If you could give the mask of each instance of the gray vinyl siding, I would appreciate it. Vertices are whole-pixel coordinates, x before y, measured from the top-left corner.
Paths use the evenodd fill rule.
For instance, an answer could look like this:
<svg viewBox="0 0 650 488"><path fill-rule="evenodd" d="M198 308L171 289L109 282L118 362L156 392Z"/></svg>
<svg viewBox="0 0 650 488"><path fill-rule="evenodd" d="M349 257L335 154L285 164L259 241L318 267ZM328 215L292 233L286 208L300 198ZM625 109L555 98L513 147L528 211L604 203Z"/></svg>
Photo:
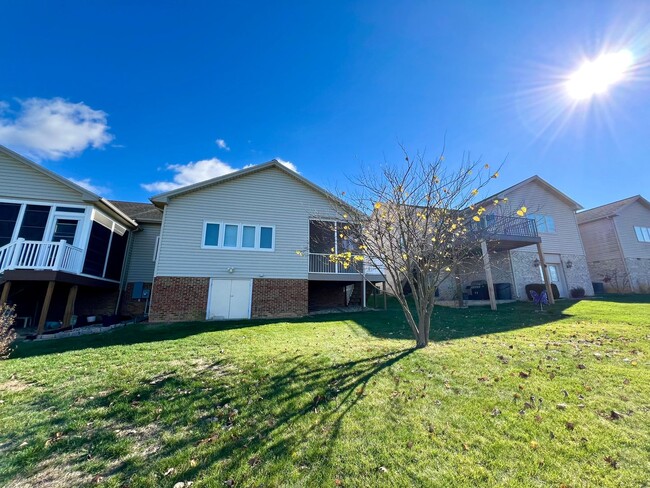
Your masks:
<svg viewBox="0 0 650 488"><path fill-rule="evenodd" d="M74 203L83 203L82 194L43 174L26 165L0 152L0 197L28 200Z"/></svg>
<svg viewBox="0 0 650 488"><path fill-rule="evenodd" d="M650 258L650 243L638 241L633 226L650 227L650 210L640 203L636 201L620 211L618 215L614 218L624 256L627 258Z"/></svg>
<svg viewBox="0 0 650 488"><path fill-rule="evenodd" d="M555 233L540 233L544 253L585 255L582 244L573 207L545 188L533 181L521 187L500 195L508 197L508 207L515 210L523 206L527 207L528 214L540 214L549 215L554 219L556 231ZM528 246L517 250L524 251L537 252L536 246Z"/></svg>
<svg viewBox="0 0 650 488"><path fill-rule="evenodd" d="M143 223L139 225L140 231L132 233L132 242L131 253L127 275L127 282L144 282L151 283L153 280L155 264L153 259L156 240L160 233L160 224L150 223Z"/></svg>
<svg viewBox="0 0 650 488"><path fill-rule="evenodd" d="M308 254L298 255L295 251L308 251L309 217L334 217L336 213L324 196L276 168L271 168L172 198L163 214L162 234L155 276L258 278L308 279ZM204 221L239 224L275 226L275 251L244 251L201 248ZM234 268L234 273L228 273L228 268Z"/></svg>
<svg viewBox="0 0 650 488"><path fill-rule="evenodd" d="M589 262L598 261L602 261L622 258L620 251L613 221L607 218L584 223L579 225L579 227L587 258Z"/></svg>

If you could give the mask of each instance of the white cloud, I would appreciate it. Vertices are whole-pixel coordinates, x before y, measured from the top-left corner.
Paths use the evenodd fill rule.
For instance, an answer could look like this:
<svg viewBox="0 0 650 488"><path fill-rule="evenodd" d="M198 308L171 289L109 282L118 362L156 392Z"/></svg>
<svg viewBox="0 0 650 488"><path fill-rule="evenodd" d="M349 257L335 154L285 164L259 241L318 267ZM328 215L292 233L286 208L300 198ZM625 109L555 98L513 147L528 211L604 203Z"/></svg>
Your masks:
<svg viewBox="0 0 650 488"><path fill-rule="evenodd" d="M289 169L297 173L299 173L299 172L296 166L292 162L284 160L278 157L274 158L280 163Z"/></svg>
<svg viewBox="0 0 650 488"><path fill-rule="evenodd" d="M227 151L230 151L230 147L229 147L224 139L216 139L215 144L221 149L223 149Z"/></svg>
<svg viewBox="0 0 650 488"><path fill-rule="evenodd" d="M100 110L95 110L83 103L72 103L61 98L43 99L38 97L18 101L20 108L16 111L11 111L8 103L0 101L0 143L11 147L17 151L37 160L45 159L56 160L67 157L76 156L88 148L102 148L114 138L108 131L107 114Z"/></svg>
<svg viewBox="0 0 650 488"><path fill-rule="evenodd" d="M99 195L106 195L110 193L110 189L106 187L93 184L89 178L79 179L71 178L67 178L72 182L90 191Z"/></svg>
<svg viewBox="0 0 650 488"><path fill-rule="evenodd" d="M142 188L150 192L167 192L185 186L228 174L239 170L241 168L235 168L217 158L213 158L184 164L170 164L166 166L165 170L176 172L171 181L159 181L141 184ZM298 172L296 167L293 163L276 158L282 164L293 171ZM249 168L256 165L248 164L243 169Z"/></svg>
<svg viewBox="0 0 650 488"><path fill-rule="evenodd" d="M213 158L184 164L170 164L165 168L176 173L173 177L173 181L159 181L151 183L146 183L141 185L145 190L153 192L164 192L173 190L177 188L220 176L236 171L237 169L230 166L217 158Z"/></svg>

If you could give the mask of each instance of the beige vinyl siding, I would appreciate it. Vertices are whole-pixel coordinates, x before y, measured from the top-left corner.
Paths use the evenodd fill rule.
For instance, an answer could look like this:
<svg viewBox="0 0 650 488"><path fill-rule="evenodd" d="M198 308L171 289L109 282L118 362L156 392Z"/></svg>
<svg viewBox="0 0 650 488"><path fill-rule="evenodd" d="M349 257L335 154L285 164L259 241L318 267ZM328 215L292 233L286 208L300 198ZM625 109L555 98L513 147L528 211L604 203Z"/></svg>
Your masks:
<svg viewBox="0 0 650 488"><path fill-rule="evenodd" d="M76 191L20 162L16 161L3 153L0 153L0 197L28 200L74 203L83 203L82 194Z"/></svg>
<svg viewBox="0 0 650 488"><path fill-rule="evenodd" d="M535 214L550 215L554 220L556 233L540 233L544 253L585 255L577 224L573 207L545 188L533 181L500 196L509 198L509 207L515 210L523 206L527 207L528 214ZM517 250L536 252L536 246L528 246Z"/></svg>
<svg viewBox="0 0 650 488"><path fill-rule="evenodd" d="M639 242L634 231L634 226L650 227L650 210L637 201L620 210L619 214L614 219L624 256L627 258L650 258L650 243L644 242Z"/></svg>
<svg viewBox="0 0 650 488"><path fill-rule="evenodd" d="M607 218L597 220L578 225L588 261L601 261L615 259L621 259L621 256L613 221Z"/></svg>
<svg viewBox="0 0 650 488"><path fill-rule="evenodd" d="M160 224L154 223L143 223L139 225L140 231L132 232L132 244L131 253L127 275L127 282L144 282L151 283L153 280L155 264L153 260L156 239L160 234Z"/></svg>
<svg viewBox="0 0 650 488"><path fill-rule="evenodd" d="M271 168L173 198L166 207L163 216L162 234L155 276L258 278L287 278L306 279L308 275L308 255L299 256L296 251L308 251L309 217L332 217L336 214L325 197L277 168ZM275 251L249 251L201 248L204 221L225 223L275 226ZM228 273L228 268L234 268L234 273Z"/></svg>

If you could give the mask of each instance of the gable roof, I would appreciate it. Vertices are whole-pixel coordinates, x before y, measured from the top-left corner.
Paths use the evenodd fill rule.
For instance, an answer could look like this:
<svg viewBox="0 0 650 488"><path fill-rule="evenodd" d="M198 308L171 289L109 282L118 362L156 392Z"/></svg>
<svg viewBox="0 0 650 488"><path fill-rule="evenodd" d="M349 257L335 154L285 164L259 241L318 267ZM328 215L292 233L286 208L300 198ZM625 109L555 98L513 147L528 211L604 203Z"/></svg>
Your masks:
<svg viewBox="0 0 650 488"><path fill-rule="evenodd" d="M566 203L575 210L580 210L584 208L578 203L537 175L534 175L520 182L494 194L482 200L480 204L494 199L499 196L516 190L530 183L535 182L553 194Z"/></svg>
<svg viewBox="0 0 650 488"><path fill-rule="evenodd" d="M133 228L137 227L137 223L132 220L129 216L114 206L111 202L89 190L80 186L48 169L30 160L23 156L0 144L0 154L4 154L10 158L42 174L80 194L83 201L94 204L123 221L128 225Z"/></svg>
<svg viewBox="0 0 650 488"><path fill-rule="evenodd" d="M111 200L112 204L130 217L138 222L157 223L162 222L162 211L151 203L132 202L124 201Z"/></svg>
<svg viewBox="0 0 650 488"><path fill-rule="evenodd" d="M277 169L325 197L348 209L348 211L358 213L358 211L345 202L329 192L318 186L296 172L287 168L277 160L273 160L224 175L156 195L150 198L153 204L160 208L168 204L170 199L191 192L200 190L229 181L272 168Z"/></svg>
<svg viewBox="0 0 650 488"><path fill-rule="evenodd" d="M637 201L650 209L650 202L640 195L637 195L606 204L577 213L577 219L579 224L588 222L617 215L622 210Z"/></svg>

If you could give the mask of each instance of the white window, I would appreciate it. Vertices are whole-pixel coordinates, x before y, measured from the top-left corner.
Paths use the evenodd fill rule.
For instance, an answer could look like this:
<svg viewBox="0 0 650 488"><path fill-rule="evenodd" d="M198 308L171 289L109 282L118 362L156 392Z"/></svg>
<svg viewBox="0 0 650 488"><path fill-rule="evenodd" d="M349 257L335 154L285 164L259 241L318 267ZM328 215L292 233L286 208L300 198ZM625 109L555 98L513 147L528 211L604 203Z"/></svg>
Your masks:
<svg viewBox="0 0 650 488"><path fill-rule="evenodd" d="M206 247L218 247L219 243L220 223L205 223L203 245Z"/></svg>
<svg viewBox="0 0 650 488"><path fill-rule="evenodd" d="M202 248L215 248L237 250L255 250L274 251L274 227L248 224L220 223L216 222L204 222Z"/></svg>
<svg viewBox="0 0 650 488"><path fill-rule="evenodd" d="M527 217L528 219L535 220L538 232L543 233L555 233L556 231L555 225L553 217L548 215L538 214L528 214Z"/></svg>
<svg viewBox="0 0 650 488"><path fill-rule="evenodd" d="M254 248L256 239L256 230L255 226L251 226L244 225L242 228L242 248Z"/></svg>
<svg viewBox="0 0 650 488"><path fill-rule="evenodd" d="M239 225L227 224L224 227L224 231L223 246L232 248L237 247L238 243L238 233Z"/></svg>
<svg viewBox="0 0 650 488"><path fill-rule="evenodd" d="M650 242L650 227L645 227L635 226L634 228L638 242Z"/></svg>

